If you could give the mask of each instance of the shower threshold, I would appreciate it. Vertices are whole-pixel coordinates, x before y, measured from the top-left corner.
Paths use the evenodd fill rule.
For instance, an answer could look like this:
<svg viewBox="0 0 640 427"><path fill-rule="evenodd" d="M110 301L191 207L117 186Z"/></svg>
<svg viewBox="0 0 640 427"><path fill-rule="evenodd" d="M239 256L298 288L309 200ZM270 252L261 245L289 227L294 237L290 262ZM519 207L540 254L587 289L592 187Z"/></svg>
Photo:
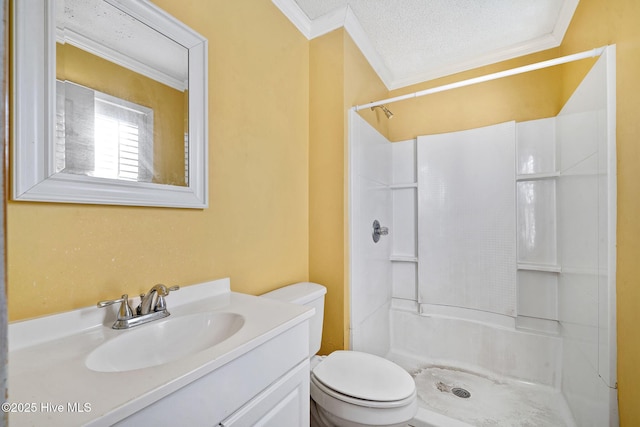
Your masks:
<svg viewBox="0 0 640 427"><path fill-rule="evenodd" d="M505 378L489 377L449 367L439 366L426 366L413 372L418 392L419 411L416 417L409 425L415 427L482 427L486 426L497 427L576 427L575 422L561 392L555 388ZM458 391L465 390L469 395Z"/></svg>

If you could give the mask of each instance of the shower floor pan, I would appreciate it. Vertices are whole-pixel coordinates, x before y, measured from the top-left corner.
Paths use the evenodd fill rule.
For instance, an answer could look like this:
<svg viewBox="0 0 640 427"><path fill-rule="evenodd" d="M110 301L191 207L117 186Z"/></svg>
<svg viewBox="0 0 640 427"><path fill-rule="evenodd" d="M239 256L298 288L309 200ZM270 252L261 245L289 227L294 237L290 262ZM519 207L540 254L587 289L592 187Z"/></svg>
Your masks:
<svg viewBox="0 0 640 427"><path fill-rule="evenodd" d="M419 410L417 416L409 425L415 427L482 427L486 426L497 427L575 427L576 425L564 398L559 390L546 386L532 384L505 378L490 377L448 367L428 366L413 372L418 392Z"/></svg>

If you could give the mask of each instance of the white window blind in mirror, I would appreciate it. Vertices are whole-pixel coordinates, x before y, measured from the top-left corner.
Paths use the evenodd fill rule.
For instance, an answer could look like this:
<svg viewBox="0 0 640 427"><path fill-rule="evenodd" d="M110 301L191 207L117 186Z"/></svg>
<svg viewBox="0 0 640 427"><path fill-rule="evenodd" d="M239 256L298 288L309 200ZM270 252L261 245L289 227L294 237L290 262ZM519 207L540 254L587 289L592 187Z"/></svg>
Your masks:
<svg viewBox="0 0 640 427"><path fill-rule="evenodd" d="M153 110L149 108L112 96L69 82L57 81L57 128L55 155L56 172L64 172L104 178L144 182L152 182L153 176ZM90 115L75 113L79 110L84 112L91 111Z"/></svg>

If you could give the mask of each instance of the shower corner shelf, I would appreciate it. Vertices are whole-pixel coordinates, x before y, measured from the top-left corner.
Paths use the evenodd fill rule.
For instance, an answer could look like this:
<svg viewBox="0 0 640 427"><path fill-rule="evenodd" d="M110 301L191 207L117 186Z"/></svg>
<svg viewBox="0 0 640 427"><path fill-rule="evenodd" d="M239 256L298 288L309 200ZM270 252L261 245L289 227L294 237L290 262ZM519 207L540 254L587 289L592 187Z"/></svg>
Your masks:
<svg viewBox="0 0 640 427"><path fill-rule="evenodd" d="M550 179L556 178L560 176L560 172L549 172L547 173L522 174L516 175L516 182Z"/></svg>
<svg viewBox="0 0 640 427"><path fill-rule="evenodd" d="M561 273L562 269L560 265L543 264L525 263L517 263L517 269L519 270L536 271L556 273Z"/></svg>
<svg viewBox="0 0 640 427"><path fill-rule="evenodd" d="M414 256L406 255L392 255L388 258L393 262L411 262L416 263L418 262L418 258Z"/></svg>
<svg viewBox="0 0 640 427"><path fill-rule="evenodd" d="M388 187L393 190L396 189L402 189L417 188L417 182L412 182L414 183L404 183L392 184Z"/></svg>

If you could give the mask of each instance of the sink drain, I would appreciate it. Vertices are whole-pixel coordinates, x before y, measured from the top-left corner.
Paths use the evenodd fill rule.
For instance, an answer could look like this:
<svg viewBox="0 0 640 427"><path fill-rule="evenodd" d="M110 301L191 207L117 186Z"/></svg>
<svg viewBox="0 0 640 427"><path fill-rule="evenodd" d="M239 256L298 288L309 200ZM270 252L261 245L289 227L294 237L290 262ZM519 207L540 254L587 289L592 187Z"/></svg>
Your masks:
<svg viewBox="0 0 640 427"><path fill-rule="evenodd" d="M465 389L461 388L452 388L451 391L455 396L462 398L468 398L471 396L470 392Z"/></svg>

